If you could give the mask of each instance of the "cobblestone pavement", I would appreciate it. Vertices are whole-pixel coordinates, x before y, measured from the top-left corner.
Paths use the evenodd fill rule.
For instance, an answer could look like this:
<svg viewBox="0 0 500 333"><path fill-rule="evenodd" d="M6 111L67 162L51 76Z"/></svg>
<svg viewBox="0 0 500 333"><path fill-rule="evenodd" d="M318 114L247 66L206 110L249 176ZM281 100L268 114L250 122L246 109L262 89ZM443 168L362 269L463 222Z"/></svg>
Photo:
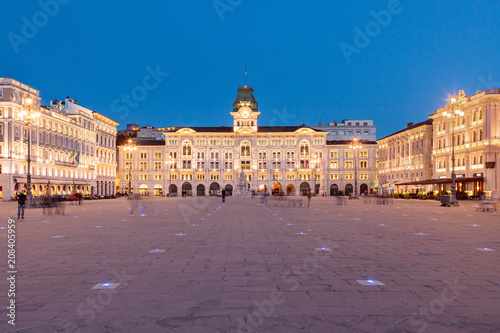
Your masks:
<svg viewBox="0 0 500 333"><path fill-rule="evenodd" d="M462 202L462 207L442 208L437 201L395 200L392 205L383 206L361 200L348 201L347 206L334 206L332 198L313 198L310 208L286 207L286 202L270 200L267 206L259 205L256 199L228 198L224 205L216 198L164 198L145 201L145 210L138 209L136 216L130 216L130 202L124 199L83 202L82 206L66 206L66 215L44 215L37 209L27 211L25 219L17 222L17 326L6 324L7 280L0 284L0 332L47 332L328 332L500 332L500 214L475 211L474 202ZM14 216L15 203L1 203L0 240L6 278L7 247L7 216ZM91 289L98 283L121 283L117 288Z"/></svg>

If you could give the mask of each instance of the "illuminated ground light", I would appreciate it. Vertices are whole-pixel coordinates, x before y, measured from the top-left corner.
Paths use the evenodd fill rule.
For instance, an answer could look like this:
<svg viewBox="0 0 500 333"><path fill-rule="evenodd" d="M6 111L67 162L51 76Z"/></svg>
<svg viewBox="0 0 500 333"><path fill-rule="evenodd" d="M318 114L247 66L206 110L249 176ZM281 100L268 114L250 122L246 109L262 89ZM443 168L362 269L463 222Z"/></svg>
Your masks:
<svg viewBox="0 0 500 333"><path fill-rule="evenodd" d="M295 233L298 235L307 235L307 233L299 232L300 233Z"/></svg>
<svg viewBox="0 0 500 333"><path fill-rule="evenodd" d="M192 224L191 227L197 227L199 225L195 224Z"/></svg>
<svg viewBox="0 0 500 333"><path fill-rule="evenodd" d="M496 252L496 250L489 248L477 248L477 250L487 252Z"/></svg>
<svg viewBox="0 0 500 333"><path fill-rule="evenodd" d="M382 224L378 225L384 227L388 225Z"/></svg>
<svg viewBox="0 0 500 333"><path fill-rule="evenodd" d="M481 225L476 224L474 224L470 226L474 227L478 227Z"/></svg>
<svg viewBox="0 0 500 333"><path fill-rule="evenodd" d="M101 212L97 212L98 216L100 213Z"/></svg>
<svg viewBox="0 0 500 333"><path fill-rule="evenodd" d="M343 215L339 213L338 215L341 216Z"/></svg>
<svg viewBox="0 0 500 333"><path fill-rule="evenodd" d="M123 221L128 221L125 219L123 219Z"/></svg>
<svg viewBox="0 0 500 333"><path fill-rule="evenodd" d="M332 250L329 248L323 247L319 248L317 248L314 250L319 251L331 252Z"/></svg>
<svg viewBox="0 0 500 333"><path fill-rule="evenodd" d="M165 209L165 211L168 211L168 209Z"/></svg>
<svg viewBox="0 0 500 333"><path fill-rule="evenodd" d="M61 235L57 235L52 237L50 238L62 238L66 237Z"/></svg>
<svg viewBox="0 0 500 333"><path fill-rule="evenodd" d="M421 233L416 233L415 235L423 236L427 234L423 233L419 232Z"/></svg>
<svg viewBox="0 0 500 333"><path fill-rule="evenodd" d="M97 226L95 227L97 228L103 228L103 227L99 225Z"/></svg>
<svg viewBox="0 0 500 333"><path fill-rule="evenodd" d="M288 223L285 225L290 226L293 224Z"/></svg>
<svg viewBox="0 0 500 333"><path fill-rule="evenodd" d="M373 280L369 279L370 280L356 280L360 285L367 286L384 286L385 284L377 280Z"/></svg>
<svg viewBox="0 0 500 333"><path fill-rule="evenodd" d="M4 230L6 228L2 226L1 228L0 226L0 230Z"/></svg>
<svg viewBox="0 0 500 333"><path fill-rule="evenodd" d="M164 253L167 251L164 249L154 249L150 251L148 252L150 253Z"/></svg>
<svg viewBox="0 0 500 333"><path fill-rule="evenodd" d="M175 235L177 236L184 236L187 234L181 233L177 234Z"/></svg>
<svg viewBox="0 0 500 333"><path fill-rule="evenodd" d="M106 282L104 283L99 283L92 287L91 289L115 289L122 284L120 283L114 283Z"/></svg>
<svg viewBox="0 0 500 333"><path fill-rule="evenodd" d="M437 219L435 218L430 219L433 221L437 221Z"/></svg>
<svg viewBox="0 0 500 333"><path fill-rule="evenodd" d="M282 220L281 216L279 219Z"/></svg>

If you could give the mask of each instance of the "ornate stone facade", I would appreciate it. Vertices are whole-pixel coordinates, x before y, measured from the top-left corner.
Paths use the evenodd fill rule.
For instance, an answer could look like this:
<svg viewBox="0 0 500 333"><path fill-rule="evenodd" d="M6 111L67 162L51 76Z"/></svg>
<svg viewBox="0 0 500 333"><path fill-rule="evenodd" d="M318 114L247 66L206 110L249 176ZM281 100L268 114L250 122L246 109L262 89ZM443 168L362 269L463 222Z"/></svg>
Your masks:
<svg viewBox="0 0 500 333"><path fill-rule="evenodd" d="M33 196L50 195L64 195L79 191L87 195L97 194L110 195L115 194L116 164L116 122L96 112L80 106L73 100L68 98L64 101L51 101L50 106L42 106L39 91L10 78L0 78L0 192L3 200L8 200L14 196L14 191L26 188L27 178L27 164L28 136L26 110L28 106L26 102L31 99L32 110L38 117L31 119L31 162L32 192ZM103 145L99 142L103 137Z"/></svg>

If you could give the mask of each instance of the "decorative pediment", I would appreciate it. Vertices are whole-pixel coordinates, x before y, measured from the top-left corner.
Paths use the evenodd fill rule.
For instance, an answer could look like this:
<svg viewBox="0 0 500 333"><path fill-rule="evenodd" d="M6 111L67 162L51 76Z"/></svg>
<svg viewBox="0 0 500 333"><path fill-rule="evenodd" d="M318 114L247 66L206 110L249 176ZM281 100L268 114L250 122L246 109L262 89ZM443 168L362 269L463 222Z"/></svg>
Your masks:
<svg viewBox="0 0 500 333"><path fill-rule="evenodd" d="M179 130L175 133L180 134L194 134L198 133L194 130L190 128L183 128Z"/></svg>
<svg viewBox="0 0 500 333"><path fill-rule="evenodd" d="M317 132L310 128L301 128L296 131L295 132L295 133L300 134L313 134Z"/></svg>
<svg viewBox="0 0 500 333"><path fill-rule="evenodd" d="M250 134L254 134L256 133L253 129L249 128L241 128L236 131L236 134L241 134L245 135Z"/></svg>

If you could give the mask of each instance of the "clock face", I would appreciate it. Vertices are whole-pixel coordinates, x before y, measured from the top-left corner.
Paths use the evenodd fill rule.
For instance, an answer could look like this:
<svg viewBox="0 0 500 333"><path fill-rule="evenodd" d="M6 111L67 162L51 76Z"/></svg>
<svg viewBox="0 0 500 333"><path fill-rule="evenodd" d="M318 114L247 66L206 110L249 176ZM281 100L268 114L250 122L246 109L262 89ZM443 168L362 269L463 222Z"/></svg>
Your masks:
<svg viewBox="0 0 500 333"><path fill-rule="evenodd" d="M250 115L248 111L246 110L244 110L241 115L244 119L250 118L249 117Z"/></svg>

